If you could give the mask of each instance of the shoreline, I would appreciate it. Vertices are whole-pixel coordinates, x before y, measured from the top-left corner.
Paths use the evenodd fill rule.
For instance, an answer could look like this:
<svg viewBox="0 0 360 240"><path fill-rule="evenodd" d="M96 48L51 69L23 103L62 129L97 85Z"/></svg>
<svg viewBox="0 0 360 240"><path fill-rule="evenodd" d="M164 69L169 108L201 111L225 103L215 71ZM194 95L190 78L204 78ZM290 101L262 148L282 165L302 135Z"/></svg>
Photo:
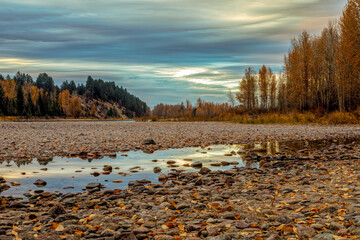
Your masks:
<svg viewBox="0 0 360 240"><path fill-rule="evenodd" d="M360 146L357 142L341 145L332 145L317 149L305 149L294 151L290 148L282 148L279 153L259 158L261 168L243 167L222 171L218 170L212 171L204 167L195 172L173 171L166 175L161 176L166 182L161 184L151 183L146 180L139 180L131 182L126 190L102 190L97 186L92 187L89 192L71 193L64 194L39 191L33 194L27 194L28 199L16 197L1 197L0 232L3 240L17 237L24 239L101 239L105 240L128 239L153 239L168 240L187 239L191 240L206 239L216 240L237 239L325 239L356 238L360 237Z"/></svg>
<svg viewBox="0 0 360 240"><path fill-rule="evenodd" d="M92 184L86 192L70 193L61 193L37 191L21 196L0 196L1 209L0 218L0 240L21 239L68 239L135 240L140 239L177 240L181 239L190 240L265 239L269 240L284 239L351 239L360 238L360 144L356 141L344 144L330 144L323 147L297 149L290 147L281 147L277 153L262 156L249 152L249 157L255 157L261 167L237 167L227 170L213 170L203 167L195 172L185 172L174 170L167 174L159 176L164 183L155 183L139 179L128 183L128 188L124 190L102 190L99 184ZM61 154L83 153L90 157L94 154L110 154L118 150L132 150L155 151L166 149L219 144L254 143L261 141L290 141L322 139L329 139L341 136L359 138L360 128L356 126L264 125L246 125L230 123L161 123L73 122L0 122L0 156L12 157L21 155L43 157ZM8 179L0 179L1 190Z"/></svg>

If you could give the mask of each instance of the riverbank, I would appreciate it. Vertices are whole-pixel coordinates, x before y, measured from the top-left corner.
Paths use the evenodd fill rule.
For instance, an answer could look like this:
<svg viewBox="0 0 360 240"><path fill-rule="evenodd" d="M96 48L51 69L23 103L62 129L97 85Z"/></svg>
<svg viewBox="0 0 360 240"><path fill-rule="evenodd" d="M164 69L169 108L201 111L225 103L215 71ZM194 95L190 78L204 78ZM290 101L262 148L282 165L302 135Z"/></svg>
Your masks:
<svg viewBox="0 0 360 240"><path fill-rule="evenodd" d="M352 239L360 237L360 163L360 145L354 142L342 145L330 144L322 148L317 148L296 150L290 147L282 147L276 154L261 156L248 152L249 157L259 162L261 168L237 167L224 171L212 171L204 167L197 172L188 173L175 170L166 175L162 175L163 184L153 184L146 180L132 181L127 190L102 190L98 184L92 184L86 192L65 194L37 191L24 197L1 197L0 239L121 239L175 239L187 239L191 240L204 239L218 240L237 239L317 239Z"/></svg>
<svg viewBox="0 0 360 240"><path fill-rule="evenodd" d="M100 157L104 155L112 155L116 152L124 152L134 150L141 150L149 152L163 149L204 146L223 144L244 144L252 142L280 141L285 140L318 139L331 138L339 136L358 136L360 132L360 127L355 125L322 126L318 125L247 125L218 122L165 122L159 123L137 122L86 121L76 122L0 122L0 159L15 159L50 158L54 156L77 156ZM145 144L144 139L153 139L155 144Z"/></svg>

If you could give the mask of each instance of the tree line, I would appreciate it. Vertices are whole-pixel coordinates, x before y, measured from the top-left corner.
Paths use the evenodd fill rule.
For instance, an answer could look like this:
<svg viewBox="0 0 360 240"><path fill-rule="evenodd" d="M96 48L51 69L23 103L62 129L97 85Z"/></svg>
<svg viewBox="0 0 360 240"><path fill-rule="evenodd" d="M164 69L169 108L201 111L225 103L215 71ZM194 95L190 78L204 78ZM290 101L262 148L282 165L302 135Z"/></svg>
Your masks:
<svg viewBox="0 0 360 240"><path fill-rule="evenodd" d="M191 120L194 119L203 119L212 118L220 115L229 111L231 107L228 103L224 103L220 104L220 103L207 102L199 98L194 106L188 99L184 105L184 103L173 105L165 104L161 103L155 106L152 111L152 116L156 117L165 118L178 118Z"/></svg>
<svg viewBox="0 0 360 240"><path fill-rule="evenodd" d="M271 69L263 65L258 72L252 67L248 67L243 78L239 83L239 89L233 94L230 90L227 94L229 104L221 104L205 102L200 99L194 107L187 101L186 106L183 104L171 105L157 104L151 113L156 117L185 118L203 116L214 118L226 113L237 114L245 113L252 114L258 114L270 112L287 112L292 111L305 112L309 111L325 113L340 111L360 111L360 0L348 0L339 21L332 21L322 30L321 34L312 36L306 31L302 32L298 37L291 40L291 48L284 58L284 69L279 73L275 74Z"/></svg>
<svg viewBox="0 0 360 240"><path fill-rule="evenodd" d="M91 117L95 117L100 111L106 111L105 116L110 117L118 117L123 114L130 118L144 116L148 111L147 105L137 97L129 93L125 88L116 86L114 82L106 82L100 79L93 79L90 75L85 84L80 84L76 85L74 81L66 81L62 83L60 87L54 84L53 78L46 73L39 74L35 81L27 74L17 72L12 78L8 75L4 78L0 73L0 115L11 116L23 116L30 117L35 116L39 117L48 116L55 116L78 117L82 116Z"/></svg>
<svg viewBox="0 0 360 240"><path fill-rule="evenodd" d="M252 67L246 69L245 76L240 83L239 90L236 94L236 98L239 102L246 110L251 111L257 110L258 112L271 111L282 111L286 110L331 112L336 111L354 111L358 109L360 105L360 0L349 0L345 8L339 21L335 21L329 22L328 26L323 29L320 35L311 36L308 32L304 31L296 38L292 39L291 43L291 47L284 59L284 69L279 75L274 75L271 69L264 66L256 73Z"/></svg>

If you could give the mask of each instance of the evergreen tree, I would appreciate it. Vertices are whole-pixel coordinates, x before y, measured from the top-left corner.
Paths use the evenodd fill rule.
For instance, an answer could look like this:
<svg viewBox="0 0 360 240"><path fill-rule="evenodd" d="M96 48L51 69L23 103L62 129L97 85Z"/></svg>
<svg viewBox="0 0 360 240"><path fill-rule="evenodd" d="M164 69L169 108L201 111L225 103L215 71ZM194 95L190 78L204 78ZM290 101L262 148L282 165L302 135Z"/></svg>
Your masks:
<svg viewBox="0 0 360 240"><path fill-rule="evenodd" d="M35 107L31 97L31 95L29 92L28 95L27 100L28 104L27 102L26 113L28 117L30 117L34 115L35 111Z"/></svg>
<svg viewBox="0 0 360 240"><path fill-rule="evenodd" d="M16 102L16 106L17 114L21 116L22 115L24 114L24 94L22 88L22 86L21 85L17 85L17 91Z"/></svg>
<svg viewBox="0 0 360 240"><path fill-rule="evenodd" d="M53 92L55 87L54 83L53 78L46 73L40 73L38 77L35 84L38 88L42 88L43 89L47 92Z"/></svg>
<svg viewBox="0 0 360 240"><path fill-rule="evenodd" d="M0 83L0 114L5 115L6 113L6 107L5 103L6 105L5 93Z"/></svg>

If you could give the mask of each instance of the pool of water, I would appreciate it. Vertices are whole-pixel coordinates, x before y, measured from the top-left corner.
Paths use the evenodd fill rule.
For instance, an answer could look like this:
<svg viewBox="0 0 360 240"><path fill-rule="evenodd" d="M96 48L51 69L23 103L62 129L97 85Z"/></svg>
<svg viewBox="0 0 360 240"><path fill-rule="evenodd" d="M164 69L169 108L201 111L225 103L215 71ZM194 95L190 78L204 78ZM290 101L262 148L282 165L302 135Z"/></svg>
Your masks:
<svg viewBox="0 0 360 240"><path fill-rule="evenodd" d="M360 138L337 138L335 139L325 140L274 142L257 143L242 145L221 145L211 146L204 148L197 147L193 148L173 149L158 151L150 154L139 151L134 151L123 153L117 153L117 157L104 157L100 159L84 160L80 158L66 158L56 157L49 161L37 160L19 161L7 160L0 163L0 176L4 177L9 183L17 181L20 185L13 186L9 189L1 193L1 195L19 195L39 189L51 192L79 192L84 191L87 184L91 182L99 182L104 185L106 189L127 189L129 181L146 179L154 183L158 183L158 175L168 173L174 169L188 171L199 171L190 166L193 162L198 161L202 162L204 167L207 167L213 170L226 170L235 167L258 167L258 163L253 161L244 161L246 152L255 152L260 155L273 154L280 152L286 152L293 153L297 150L304 149L317 149L333 145L345 144L355 142L360 142ZM100 174L98 177L91 174L97 172L102 173L104 165L108 165L112 166L112 172L108 175ZM41 179L47 182L47 186L38 187L33 184L37 179ZM223 166L212 166L216 163L221 163L222 161L231 162L231 165ZM156 167L161 168L161 172L155 174L153 170ZM172 167L167 161L174 161Z"/></svg>
<svg viewBox="0 0 360 240"><path fill-rule="evenodd" d="M204 167L207 167L213 170L223 170L230 169L234 167L248 166L257 167L257 162L244 162L242 155L236 154L239 150L244 151L247 147L244 145L233 145L223 146L211 146L204 149L200 148L194 148L172 149L159 151L149 154L139 151L123 153L118 153L115 158L105 157L101 159L84 160L79 158L66 158L56 157L50 161L39 161L35 159L27 161L5 161L0 164L0 176L4 177L7 181L18 182L20 186L13 186L9 189L3 192L2 195L18 195L38 189L51 192L57 191L64 192L75 192L84 191L84 187L91 182L99 182L104 185L107 189L124 189L128 187L128 182L136 180L147 179L157 184L159 174L169 173L173 169L191 171L199 171L189 166L196 161L201 161ZM112 166L112 172L108 175L101 174L95 177L92 173L97 172L102 173L104 165L108 165ZM45 180L48 184L43 187L38 187L33 184L37 179ZM227 166L212 166L211 164L223 162L222 161L232 162L232 164ZM159 173L154 173L154 167L159 167L163 170ZM175 161L171 166L166 162ZM116 183L119 179L122 183Z"/></svg>

